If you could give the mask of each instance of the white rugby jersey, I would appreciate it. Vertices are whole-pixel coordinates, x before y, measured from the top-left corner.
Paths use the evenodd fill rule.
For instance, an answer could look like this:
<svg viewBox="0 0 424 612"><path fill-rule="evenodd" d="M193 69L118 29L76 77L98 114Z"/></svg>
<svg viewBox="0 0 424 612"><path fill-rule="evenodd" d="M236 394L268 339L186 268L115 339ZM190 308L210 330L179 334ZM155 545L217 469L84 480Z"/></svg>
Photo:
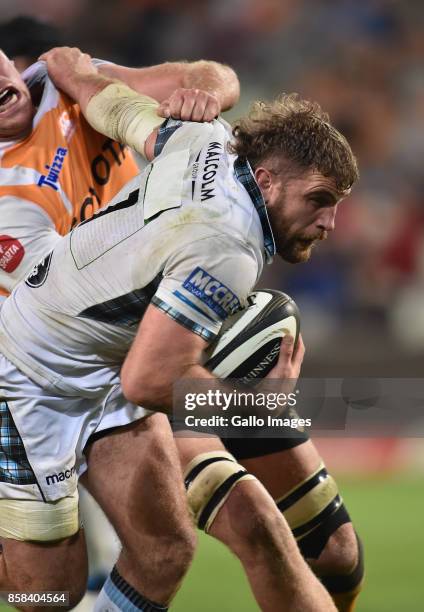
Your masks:
<svg viewBox="0 0 424 612"><path fill-rule="evenodd" d="M272 258L275 247L263 199L247 162L230 154L226 148L232 135L223 121L202 124L169 120L159 130L154 160L142 173L128 183L106 208L78 226L60 241L54 249L13 292L0 310L0 351L30 378L44 387L71 395L90 396L119 381L119 370L147 306L152 303L184 326L209 341L215 337L226 317L246 305L247 297L258 280L264 261Z"/></svg>

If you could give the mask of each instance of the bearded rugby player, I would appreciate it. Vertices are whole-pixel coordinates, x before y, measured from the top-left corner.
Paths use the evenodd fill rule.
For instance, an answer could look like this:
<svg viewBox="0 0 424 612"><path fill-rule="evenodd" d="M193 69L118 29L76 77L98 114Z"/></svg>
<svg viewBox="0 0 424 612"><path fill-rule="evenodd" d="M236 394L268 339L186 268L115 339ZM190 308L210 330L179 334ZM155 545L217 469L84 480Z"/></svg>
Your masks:
<svg viewBox="0 0 424 612"><path fill-rule="evenodd" d="M266 201L273 228L279 230L276 241L280 255L293 263L306 260L310 254L312 244L333 229L337 203L347 193L357 176L356 163L346 142L328 123L328 119L316 105L297 103L295 98L285 97L281 103L268 106L257 105L252 115L238 126L234 147L239 154L239 159L248 158L254 167L256 181ZM265 461L258 461L259 467L281 462L298 464L298 471L290 470L289 476L277 477L276 487L282 488L281 479L285 482L285 495L279 495L279 505L291 522L305 555L333 593L340 610L351 609L362 580L362 562L360 546L333 479L327 473L312 445L305 436L303 440L278 443L285 450L291 451L278 455L275 443L261 453L269 453ZM277 152L284 153L283 160L269 159L264 173L260 163L266 157L274 157ZM268 478L268 487L272 487L278 469ZM266 481L266 469L262 469L262 476ZM250 187L254 191L255 180Z"/></svg>
<svg viewBox="0 0 424 612"><path fill-rule="evenodd" d="M178 520L177 528L172 520L164 521L163 513L156 511L154 519L157 523L154 546L151 551L146 545L146 532L153 531L151 512L142 508L136 513L137 521L134 520L134 514L126 518L128 507L136 508L136 491L129 502L128 496L132 487L136 484L133 478L130 486L116 486L116 481L125 482L129 464L137 471L137 481L143 482L143 474L149 473L148 483L154 487L164 469L169 477L161 480L161 489L168 491L169 480L174 480L175 476L164 453L159 451L159 447L166 443L165 432L161 431L156 418L155 427L145 425L136 432L142 443L144 454L149 443L149 434L154 433L148 454L153 454L156 460L144 461L140 469L135 459L135 454L129 457L131 462L125 463L129 450L124 456L122 450L122 434L116 435L120 444L114 442L114 438L97 442L89 448L89 478L92 482L92 490L100 501L117 528L124 545L124 551L105 588L104 596L108 609L114 606L119 610L122 603L122 594L129 595L136 609L165 609L155 605L152 600L168 601L176 587L190 555L190 535L187 531L183 510L175 500L179 488L171 487L167 499L162 496L163 508L172 507ZM8 507L9 512L18 515L13 524L1 532L5 535L3 559L4 573L11 573L17 553L22 561L25 555L35 551L34 546L28 548L26 539L61 540L61 547L62 560L74 561L72 576L58 572L56 562L53 568L50 559L58 560L56 547L52 545L50 551L45 556L46 563L32 563L30 558L25 566L25 575L30 577L32 586L53 584L57 587L62 579L64 585L70 584L73 604L78 598L83 568L80 537L75 540L57 537L72 528L75 518L73 510L75 505L72 496L67 496L67 508L60 508L63 515L67 514L65 524L47 528L44 524L32 526L32 537L28 538L29 525L25 525L25 529L19 532L19 524L22 520L22 508ZM36 496L36 487L30 466L19 444L19 434L4 401L2 406L9 421L16 445L21 452L20 463L13 472L13 458L7 455L10 463L4 463L8 469L8 475L14 482L8 481L9 485L14 484L22 493L25 487L26 494ZM298 553L287 532L288 542L282 550L283 559L290 552L290 569L296 572L285 569L285 589L292 592L296 577L304 584L312 578L300 561ZM45 475L45 485L53 488L44 490L41 494L44 499L49 497L59 483L66 482L75 475L75 468L72 466L64 470ZM316 583L312 580L311 587L303 588L302 593L294 597L287 605L295 606L316 591L315 604L320 606L320 597L326 602L326 597ZM102 419L115 415L118 402L115 395L111 392L104 403L105 413ZM107 473L105 469L105 456L114 452L120 459L120 465L112 470L109 459L106 461ZM167 552L172 558L167 560L167 567L158 569L158 564L163 558L162 549L158 542L162 542ZM5 372L6 382L4 391L7 395L7 385L14 385L16 378L9 372ZM128 446L136 440L135 430L129 430L124 442ZM199 112L199 105L191 103L190 112L202 119L206 112ZM21 585L19 575L15 575L13 587L17 588ZM143 596L137 592L133 585L139 586L140 582L143 586ZM147 563L147 567L139 562L140 550ZM184 100L182 115L188 111L184 107L188 100ZM280 529L284 533L285 523L281 521ZM171 98L167 106L172 108L174 102ZM102 609L104 602L100 601L98 609ZM46 179L51 182L55 180L54 176ZM50 524L46 514L45 523ZM44 545L43 551L50 550ZM23 540L18 544L15 539ZM147 591L150 601L145 596ZM327 604L321 609L328 609ZM38 411L31 410L32 415ZM34 271L33 277L39 273ZM34 529L37 533L34 539ZM83 445L81 441L79 451Z"/></svg>
<svg viewBox="0 0 424 612"><path fill-rule="evenodd" d="M268 257L273 252L274 236L277 251L287 262L296 263L309 260L313 246L334 229L337 205L349 192L358 175L356 163L347 141L330 125L328 118L317 105L288 96L270 104L256 104L251 114L240 122L234 131L235 139L228 146L238 157L235 167L236 175L240 160L249 160L254 172L240 170L240 179L256 202L265 202L271 225L263 228ZM237 459L265 484L292 528L304 556L330 592L339 610L345 612L353 610L363 580L363 561L362 546L355 532L334 480L328 473L314 446L307 436L287 430L287 437L277 440L232 440L229 447ZM197 474L190 486L189 497L196 491L196 479L201 490L206 467L210 477L212 469L204 452L217 452L217 441L181 438L178 445L187 477ZM155 406L159 393L165 403L164 390L176 367L169 364L160 370L165 379L149 370L158 361L143 359L146 377L140 377L147 386L137 384L130 388L130 397ZM143 319L143 341L159 348L161 338L156 338L154 330L162 330L165 345L169 346L166 332L171 322L156 309L150 308ZM205 528L238 551L235 533L219 535L219 521L227 512L240 524L249 524L249 518L242 522L239 506L232 515L230 502L224 503L225 512L216 512L225 501L221 499L220 505L211 510L212 519ZM232 472L223 477L219 463L215 461L219 473L207 492L201 491L206 506L196 510L198 517L212 499L216 490L231 481ZM88 100L87 90L81 93L63 80L54 62L59 56L51 52L49 68L60 83L86 107ZM131 371L128 365L141 359L135 340L123 371L124 376ZM116 131L102 121L92 117L97 127L107 133ZM123 142L128 142L137 148L137 142L127 129ZM228 499L238 496L237 486ZM179 126L174 126L167 136L175 129L177 139ZM156 360L163 360L157 348ZM192 340L189 334L187 342L190 349ZM101 114L107 105L99 107ZM176 331L174 338L181 340ZM186 333L179 328L179 335ZM223 462L229 458L223 454Z"/></svg>
<svg viewBox="0 0 424 612"><path fill-rule="evenodd" d="M287 262L296 263L308 260L313 245L333 230L338 202L347 194L358 175L355 161L346 140L328 123L328 118L317 105L298 103L295 98L286 97L280 104L256 105L251 115L240 123L235 132L236 137L233 151L251 162L256 183L266 203L278 251ZM316 450L306 435L292 437L288 431L287 439L275 441L232 441L230 448L246 467L260 478L277 501L280 509L287 517L298 539L302 552L331 593L340 611L351 611L361 587L363 572L362 549L333 478L327 472ZM203 462L202 452L216 449L215 442L185 439L178 442L180 453L189 470L196 468ZM318 144L315 152L309 145L317 140ZM226 534L222 539L230 543L232 537ZM216 489L223 484L218 478ZM158 317L157 311L153 311L152 317Z"/></svg>

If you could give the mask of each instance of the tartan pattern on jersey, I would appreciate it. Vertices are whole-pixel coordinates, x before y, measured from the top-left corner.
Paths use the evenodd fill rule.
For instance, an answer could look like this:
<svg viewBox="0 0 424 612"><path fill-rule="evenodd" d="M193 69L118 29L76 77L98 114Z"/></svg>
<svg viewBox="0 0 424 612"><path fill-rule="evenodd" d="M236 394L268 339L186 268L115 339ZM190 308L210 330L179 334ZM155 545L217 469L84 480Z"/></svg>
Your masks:
<svg viewBox="0 0 424 612"><path fill-rule="evenodd" d="M155 144L154 149L154 156L157 157L162 151L165 145L174 132L180 127L182 126L182 121L169 118L159 127L158 133Z"/></svg>
<svg viewBox="0 0 424 612"><path fill-rule="evenodd" d="M36 484L36 479L33 471L28 461L23 442L16 427L8 406L6 401L0 399L0 482L4 482L12 484L23 485Z"/></svg>
<svg viewBox="0 0 424 612"><path fill-rule="evenodd" d="M238 157L234 163L234 168L236 177L239 181L246 189L252 201L259 216L263 231L264 237L264 248L266 256L266 260L270 262L276 253L275 243L265 203L261 192L255 179L250 165L247 159Z"/></svg>
<svg viewBox="0 0 424 612"><path fill-rule="evenodd" d="M151 301L151 299L156 291L162 279L162 274L160 273L145 287L114 298L90 307L79 313L79 317L91 319L102 322L120 326L131 327L138 325Z"/></svg>
<svg viewBox="0 0 424 612"><path fill-rule="evenodd" d="M151 303L167 314L176 321L193 332L200 336L204 339L209 342L216 338L216 334L213 333L204 327L197 323L192 320L181 313L176 309L162 300L155 296L151 299Z"/></svg>

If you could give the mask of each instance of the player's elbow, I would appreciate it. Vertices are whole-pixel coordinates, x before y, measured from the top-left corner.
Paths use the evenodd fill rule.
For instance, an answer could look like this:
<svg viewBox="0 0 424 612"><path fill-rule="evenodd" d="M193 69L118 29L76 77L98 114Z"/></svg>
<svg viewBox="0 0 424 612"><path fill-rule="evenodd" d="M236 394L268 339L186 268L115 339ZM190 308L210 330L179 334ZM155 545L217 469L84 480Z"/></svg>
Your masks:
<svg viewBox="0 0 424 612"><path fill-rule="evenodd" d="M222 77L225 81L226 85L226 94L223 100L221 110L224 111L230 109L237 104L240 98L240 84L239 79L236 73L230 66L226 65L220 65L222 73Z"/></svg>
<svg viewBox="0 0 424 612"><path fill-rule="evenodd" d="M220 103L221 111L229 110L238 102L240 95L240 83L237 74L230 66L213 61L205 60L200 60L188 65L187 73L185 76L183 87L196 87L200 89L205 89L216 96Z"/></svg>
<svg viewBox="0 0 424 612"><path fill-rule="evenodd" d="M129 368L123 367L121 371L121 383L122 391L126 399L134 404L150 410L170 413L172 408L172 394L168 390L168 385L164 384L164 380L157 381L151 376L139 374L136 377Z"/></svg>

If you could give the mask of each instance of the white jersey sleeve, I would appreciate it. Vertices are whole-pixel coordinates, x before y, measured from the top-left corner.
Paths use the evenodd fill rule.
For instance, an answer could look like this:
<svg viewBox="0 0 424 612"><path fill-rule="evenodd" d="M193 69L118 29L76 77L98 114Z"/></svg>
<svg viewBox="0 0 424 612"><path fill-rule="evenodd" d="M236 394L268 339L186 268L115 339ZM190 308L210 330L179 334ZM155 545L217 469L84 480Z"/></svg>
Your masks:
<svg viewBox="0 0 424 612"><path fill-rule="evenodd" d="M42 208L31 202L13 196L5 196L0 198L0 293L9 293L19 281L26 277L36 263L52 250L61 237L57 232L51 219Z"/></svg>
<svg viewBox="0 0 424 612"><path fill-rule="evenodd" d="M223 235L216 235L192 242L169 258L163 273L163 278L151 302L180 323L210 342L218 334L222 324L226 318L247 305L247 298L257 281L258 265L253 253L243 243Z"/></svg>

